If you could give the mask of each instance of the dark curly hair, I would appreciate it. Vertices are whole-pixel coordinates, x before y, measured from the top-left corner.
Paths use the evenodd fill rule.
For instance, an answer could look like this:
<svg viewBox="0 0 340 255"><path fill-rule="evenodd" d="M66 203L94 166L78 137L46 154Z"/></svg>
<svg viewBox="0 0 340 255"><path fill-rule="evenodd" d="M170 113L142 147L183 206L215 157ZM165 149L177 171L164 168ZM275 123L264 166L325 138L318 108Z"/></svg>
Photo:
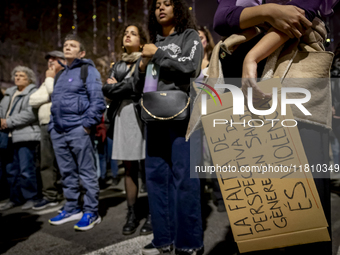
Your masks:
<svg viewBox="0 0 340 255"><path fill-rule="evenodd" d="M185 31L185 30L189 28L197 30L196 22L189 9L189 7L185 0L170 0L172 5L174 6L173 10L174 14L175 32L181 33ZM162 35L162 27L157 21L155 13L157 0L153 0L152 3L149 13L149 19L148 28L150 36L150 41L154 43L156 39L156 35L158 34Z"/></svg>
<svg viewBox="0 0 340 255"><path fill-rule="evenodd" d="M139 36L140 38L140 44L143 45L148 43L148 38L147 34L144 29L143 26L138 23L132 23L134 24L129 24L124 27L121 33L121 38L120 38L122 49L124 45L123 42L124 34L127 28L131 26L133 26L137 27ZM125 52L125 49L122 50Z"/></svg>
<svg viewBox="0 0 340 255"><path fill-rule="evenodd" d="M215 46L215 44L213 40L212 36L210 32L207 28L208 27L202 26L198 26L198 31L202 31L206 37L207 41L207 44L204 50L204 51L207 55L209 62L212 54L213 49Z"/></svg>

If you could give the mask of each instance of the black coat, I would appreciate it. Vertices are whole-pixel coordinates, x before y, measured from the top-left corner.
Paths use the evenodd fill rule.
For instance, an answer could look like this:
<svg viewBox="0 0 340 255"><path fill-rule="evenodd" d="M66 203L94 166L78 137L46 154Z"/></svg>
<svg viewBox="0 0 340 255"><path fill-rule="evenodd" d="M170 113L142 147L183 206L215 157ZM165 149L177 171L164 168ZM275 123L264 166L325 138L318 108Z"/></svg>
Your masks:
<svg viewBox="0 0 340 255"><path fill-rule="evenodd" d="M111 84L105 83L102 89L104 96L111 100L109 108L107 112L107 117L110 122L110 126L107 132L107 136L112 139L113 137L114 120L122 101L126 99L132 99L137 112L140 112L140 107L138 103L141 97L141 92L137 92L136 85L140 78L138 75L138 65L135 64L139 62L138 61L131 64L130 68L127 71L127 63L123 61L120 61L113 65L109 72L109 78L113 77L117 80L117 84ZM131 71L132 71L131 77L125 78Z"/></svg>

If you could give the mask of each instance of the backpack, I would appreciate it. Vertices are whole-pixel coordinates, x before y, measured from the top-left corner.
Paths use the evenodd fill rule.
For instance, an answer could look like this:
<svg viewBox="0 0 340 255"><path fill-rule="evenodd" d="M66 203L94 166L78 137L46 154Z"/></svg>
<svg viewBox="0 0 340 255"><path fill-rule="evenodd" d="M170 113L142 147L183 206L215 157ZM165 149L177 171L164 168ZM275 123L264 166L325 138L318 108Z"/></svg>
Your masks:
<svg viewBox="0 0 340 255"><path fill-rule="evenodd" d="M83 82L88 98L88 93L87 87L86 80L88 76L88 68L89 64L83 64L81 67L81 73L80 75L81 79ZM54 79L54 87L56 84L58 79L65 69L63 69L57 73Z"/></svg>

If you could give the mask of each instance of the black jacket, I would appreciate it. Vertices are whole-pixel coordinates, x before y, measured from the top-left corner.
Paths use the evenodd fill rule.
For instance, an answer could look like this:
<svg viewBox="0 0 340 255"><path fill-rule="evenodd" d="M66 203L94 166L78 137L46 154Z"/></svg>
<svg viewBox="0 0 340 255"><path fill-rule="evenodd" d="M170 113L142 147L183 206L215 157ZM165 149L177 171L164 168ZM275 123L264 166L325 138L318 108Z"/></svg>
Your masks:
<svg viewBox="0 0 340 255"><path fill-rule="evenodd" d="M111 100L109 108L107 112L107 117L110 121L110 126L107 132L107 137L112 138L113 134L113 130L115 117L120 106L122 101L126 99L132 99L137 112L140 112L140 108L138 103L141 97L141 93L136 91L136 85L140 78L138 74L138 66L135 64L139 62L138 61L132 64L127 71L127 63L123 61L119 61L110 69L109 74L109 78L113 77L117 80L117 84L110 84L106 83L102 88L104 96ZM131 77L125 79L125 77L132 71Z"/></svg>

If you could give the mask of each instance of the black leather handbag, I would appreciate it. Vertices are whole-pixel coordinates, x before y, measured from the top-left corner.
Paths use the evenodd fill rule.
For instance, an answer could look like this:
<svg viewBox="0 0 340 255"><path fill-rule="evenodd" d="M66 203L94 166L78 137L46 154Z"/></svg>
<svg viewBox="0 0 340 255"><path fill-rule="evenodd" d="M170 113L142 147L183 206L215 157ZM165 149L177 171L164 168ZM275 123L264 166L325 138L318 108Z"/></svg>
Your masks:
<svg viewBox="0 0 340 255"><path fill-rule="evenodd" d="M190 98L184 91L178 90L171 90L169 91L158 91L148 92L144 93L141 99L141 117L143 121L147 123L151 122L160 121L175 121L184 120L189 118L190 112L189 106L190 102Z"/></svg>

